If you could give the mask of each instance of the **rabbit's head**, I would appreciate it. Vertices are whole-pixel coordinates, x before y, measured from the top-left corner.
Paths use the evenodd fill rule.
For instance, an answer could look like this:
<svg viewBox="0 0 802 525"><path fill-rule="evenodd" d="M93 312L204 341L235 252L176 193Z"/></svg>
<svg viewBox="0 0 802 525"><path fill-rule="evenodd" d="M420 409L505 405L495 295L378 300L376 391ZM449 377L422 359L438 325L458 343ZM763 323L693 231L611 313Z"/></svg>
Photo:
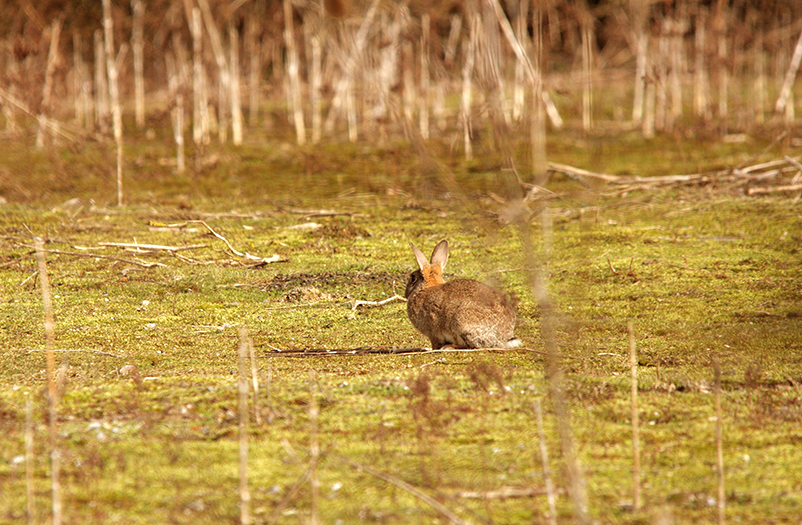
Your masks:
<svg viewBox="0 0 802 525"><path fill-rule="evenodd" d="M422 289L433 286L444 284L442 273L448 259L448 242L444 240L437 244L432 253L431 262L425 256L418 248L411 243L410 244L416 259L419 269L411 273L408 279L405 291L405 297L408 298L414 293Z"/></svg>

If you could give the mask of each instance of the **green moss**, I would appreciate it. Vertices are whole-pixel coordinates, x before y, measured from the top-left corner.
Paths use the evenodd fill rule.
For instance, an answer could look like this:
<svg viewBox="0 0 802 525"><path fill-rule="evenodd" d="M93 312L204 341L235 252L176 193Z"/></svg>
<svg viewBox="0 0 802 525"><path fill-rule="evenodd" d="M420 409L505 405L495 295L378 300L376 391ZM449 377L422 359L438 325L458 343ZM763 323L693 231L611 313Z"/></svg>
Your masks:
<svg viewBox="0 0 802 525"><path fill-rule="evenodd" d="M238 520L237 381L238 328L245 325L254 339L260 386L257 402L261 423L251 420L249 473L256 522L294 523L307 518L311 503L308 485L284 500L309 466L309 381L316 382L321 447L319 511L323 522L430 523L444 518L411 494L354 466L359 463L417 486L468 520L507 523L545 522L548 510L545 498L467 499L462 492L544 487L533 404L544 402L546 440L557 487L567 487L542 356L528 352L307 357L277 357L273 349L417 347L427 343L409 324L402 301L352 310L355 300L381 300L401 291L414 264L408 241L427 251L442 237L452 242L447 277L480 277L515 293L520 319L517 335L530 347L542 351L538 304L531 296L519 229L497 223L498 204L486 195L504 185L499 153L485 143L472 164L442 155L455 180L451 183L401 143L379 148L354 145L298 149L267 139L238 148L209 147L220 161L194 174L176 176L158 160L171 154L169 144L133 140L128 150L127 208L117 209L108 153L89 143L80 155L65 149L43 154L16 142L2 162L28 182L0 177L0 191L10 203L0 208L0 417L5 431L0 439L0 523L25 519L24 435L26 398L32 399L36 442L34 473L37 509L44 516L49 502L42 308L29 230L48 239L47 248L72 254L47 254L56 321L56 363L67 363L59 424L67 521L215 523ZM748 198L715 188L672 188L608 197L554 174L549 288L558 310L556 335L565 359L566 387L578 455L586 475L592 516L604 523L651 523L668 511L679 524L714 519L716 490L712 358L718 358L723 374L724 447L728 520L794 522L802 509L802 409L797 396L802 376L802 298L798 202L777 197ZM713 169L737 164L761 149L707 142L677 144L671 137L644 143L631 134L607 137L572 136L570 131L550 138L549 159L600 171L651 175ZM638 347L644 509L631 512L631 446L627 321L633 319ZM138 254L99 245L104 242L206 246L178 252L185 260L162 252ZM284 261L257 267L231 250L196 220L203 220L239 251L266 258L276 253ZM563 521L573 516L568 498L560 495L557 508ZM346 215L321 216L300 210L335 210ZM291 228L308 221L321 225L316 229ZM540 249L544 237L535 229L532 240ZM432 142L432 151L448 152L447 145ZM164 264L145 269L134 261Z"/></svg>

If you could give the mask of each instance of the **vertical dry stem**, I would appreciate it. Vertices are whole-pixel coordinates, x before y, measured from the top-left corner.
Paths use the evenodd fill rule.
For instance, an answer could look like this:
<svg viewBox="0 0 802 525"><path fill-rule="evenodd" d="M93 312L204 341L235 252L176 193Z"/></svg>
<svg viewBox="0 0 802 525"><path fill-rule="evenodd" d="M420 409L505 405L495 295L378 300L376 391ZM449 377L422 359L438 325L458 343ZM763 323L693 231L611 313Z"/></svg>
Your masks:
<svg viewBox="0 0 802 525"><path fill-rule="evenodd" d="M26 480L27 523L31 525L37 522L35 499L34 480L34 457L35 441L32 403L29 395L26 399L26 402L25 450Z"/></svg>
<svg viewBox="0 0 802 525"><path fill-rule="evenodd" d="M251 367L251 376L253 392L253 407L256 425L261 425L261 417L258 405L259 384L258 375L258 370L256 362L256 358L252 339L248 338L248 349Z"/></svg>
<svg viewBox="0 0 802 525"><path fill-rule="evenodd" d="M640 451L639 428L638 397L638 364L633 323L630 319L627 324L629 340L631 379L631 411L633 438L633 490L634 510L638 511L641 507L640 478Z"/></svg>
<svg viewBox="0 0 802 525"><path fill-rule="evenodd" d="M241 106L240 78L239 57L239 30L233 21L229 24L230 70L231 81L230 83L231 91L230 98L231 104L232 126L233 143L236 145L241 145L243 140L243 126Z"/></svg>
<svg viewBox="0 0 802 525"><path fill-rule="evenodd" d="M553 231L549 209L545 208L542 215L543 250L542 263L538 264L532 240L532 234L526 221L518 222L524 249L526 266L532 269L529 276L533 294L539 305L541 331L547 353L546 375L549 381L549 391L555 413L568 480L568 491L572 501L577 522L584 525L590 523L585 479L576 454L567 401L564 389L563 373L555 331L555 317L554 308L548 294L546 266L551 248L551 240Z"/></svg>
<svg viewBox="0 0 802 525"><path fill-rule="evenodd" d="M317 468L320 454L320 450L318 436L318 423L319 409L316 396L316 379L314 371L310 370L309 374L310 386L309 418L310 420L310 473L311 505L310 524L315 525L319 524L318 515L319 485L318 469Z"/></svg>
<svg viewBox="0 0 802 525"><path fill-rule="evenodd" d="M108 77L106 73L106 66L105 49L103 43L103 31L97 30L94 34L95 83L95 96L96 118L99 129L104 133L108 130L109 106L109 100Z"/></svg>
<svg viewBox="0 0 802 525"><path fill-rule="evenodd" d="M135 119L137 128L141 130L145 125L144 53L143 27L144 5L143 0L131 0L132 6L132 44L134 71L135 113Z"/></svg>
<svg viewBox="0 0 802 525"><path fill-rule="evenodd" d="M463 137L465 153L465 158L470 161L473 156L471 138L471 116L472 94L472 78L476 51L476 44L478 28L478 18L475 14L469 22L470 26L470 35L465 47L465 61L462 71L462 102L461 109L463 128Z"/></svg>
<svg viewBox="0 0 802 525"><path fill-rule="evenodd" d="M251 497L248 482L248 462L249 450L248 427L249 412L248 407L248 370L249 348L252 344L246 328L242 326L239 331L240 342L239 347L238 362L239 368L238 391L239 443L239 470L240 512L241 525L248 525L252 523L251 510Z"/></svg>
<svg viewBox="0 0 802 525"><path fill-rule="evenodd" d="M62 25L61 19L57 19L53 24L51 31L51 39L47 62L43 92L43 96L39 118L39 126L36 138L36 147L41 149L44 145L45 135L47 129L46 122L48 117L45 113L49 112L52 97L54 77L56 71L58 55L58 50Z"/></svg>
<svg viewBox="0 0 802 525"><path fill-rule="evenodd" d="M540 400L535 400L535 409L537 421L541 459L543 467L543 474L546 487L547 499L549 507L549 525L557 525L556 497L550 470L548 452L545 440L545 434L543 424L542 409Z"/></svg>
<svg viewBox="0 0 802 525"><path fill-rule="evenodd" d="M119 93L118 78L118 65L115 59L113 36L113 23L110 0L103 0L103 18L106 68L108 77L113 129L117 155L117 169L116 173L117 187L117 206L123 206L123 178L122 165L123 159L122 110Z"/></svg>
<svg viewBox="0 0 802 525"><path fill-rule="evenodd" d="M299 69L299 60L296 45L293 26L293 12L291 0L283 0L284 24L284 38L287 51L287 65L289 97L291 103L290 112L295 126L297 142L300 146L306 143L306 136L301 99L301 91Z"/></svg>
<svg viewBox="0 0 802 525"><path fill-rule="evenodd" d="M429 94L430 90L430 57L430 39L431 23L429 14L427 13L422 15L421 23L422 27L421 50L420 102L419 117L419 123L421 136L424 140L429 138L429 108L430 98Z"/></svg>
<svg viewBox="0 0 802 525"><path fill-rule="evenodd" d="M722 425L721 390L721 372L718 358L714 358L713 362L715 378L715 403L716 421L715 434L717 458L718 498L717 497L718 524L723 525L725 521L725 496L724 473Z"/></svg>
<svg viewBox="0 0 802 525"><path fill-rule="evenodd" d="M57 423L58 393L56 378L54 343L55 339L54 330L54 314L49 280L42 239L37 236L34 240L42 297L44 316L44 327L46 351L46 360L48 384L49 424L51 457L51 480L53 525L60 525L62 521L62 504L60 480L60 450L58 444Z"/></svg>

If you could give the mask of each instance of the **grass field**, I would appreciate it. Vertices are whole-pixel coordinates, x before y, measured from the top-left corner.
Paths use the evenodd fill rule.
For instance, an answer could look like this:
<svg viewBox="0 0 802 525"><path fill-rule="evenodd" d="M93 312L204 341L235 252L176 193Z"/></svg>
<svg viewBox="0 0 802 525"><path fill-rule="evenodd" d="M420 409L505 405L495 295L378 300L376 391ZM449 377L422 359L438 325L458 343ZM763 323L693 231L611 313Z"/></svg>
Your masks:
<svg viewBox="0 0 802 525"><path fill-rule="evenodd" d="M500 223L501 161L482 149L472 163L455 160L433 146L440 169L425 166L408 147L343 146L299 149L268 141L208 152L219 160L195 174L177 176L160 160L171 154L168 142L132 143L126 153L126 207L115 207L112 152L97 145L34 152L27 138L12 143L0 163L0 286L0 421L0 523L26 522L26 400L31 400L34 449L32 465L35 523L48 521L51 497L42 298L32 236L44 237L54 304L57 364L64 367L57 428L66 523L236 523L240 516L237 396L239 329L245 326L253 339L260 390L250 406L248 475L255 523L327 523L546 523L549 515L535 408L540 402L560 524L575 522L546 369L539 303L532 297L523 233L527 230L547 272L571 425L592 519L600 523L713 523L718 515L713 360L720 362L726 522L800 524L802 491L802 206L797 193L746 197L743 187L712 182L645 189L583 184L555 173L547 184L554 197L531 205L531 231ZM446 278L471 277L492 282L516 296L523 350L500 352L286 356L278 350L413 348L429 344L408 322L403 301L353 308L356 300L379 301L400 293L414 264L410 240L427 252L443 237L452 245ZM800 153L784 142L760 154L769 140L744 144L658 139L648 144L628 135L590 139L566 134L550 139L549 160L613 174L659 175L708 171ZM632 320L638 352L642 509L633 511L633 462L627 322ZM546 243L539 225L545 206L554 225ZM184 247L144 250L118 244ZM450 512L426 503L425 493ZM320 481L316 497L309 479ZM313 442L322 448L314 462Z"/></svg>

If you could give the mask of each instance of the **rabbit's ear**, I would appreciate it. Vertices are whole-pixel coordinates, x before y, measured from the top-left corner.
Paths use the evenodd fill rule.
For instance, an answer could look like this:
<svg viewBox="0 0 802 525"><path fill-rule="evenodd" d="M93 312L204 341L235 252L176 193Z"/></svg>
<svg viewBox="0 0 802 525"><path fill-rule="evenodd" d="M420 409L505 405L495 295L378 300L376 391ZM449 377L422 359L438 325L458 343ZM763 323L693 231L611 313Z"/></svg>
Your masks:
<svg viewBox="0 0 802 525"><path fill-rule="evenodd" d="M439 265L442 271L445 268L448 257L448 244L447 240L443 240L437 244L433 251L431 261L431 265Z"/></svg>
<svg viewBox="0 0 802 525"><path fill-rule="evenodd" d="M411 247L415 256L416 260L420 270L423 270L424 266L428 265L429 263L424 254L415 246L410 242Z"/></svg>

